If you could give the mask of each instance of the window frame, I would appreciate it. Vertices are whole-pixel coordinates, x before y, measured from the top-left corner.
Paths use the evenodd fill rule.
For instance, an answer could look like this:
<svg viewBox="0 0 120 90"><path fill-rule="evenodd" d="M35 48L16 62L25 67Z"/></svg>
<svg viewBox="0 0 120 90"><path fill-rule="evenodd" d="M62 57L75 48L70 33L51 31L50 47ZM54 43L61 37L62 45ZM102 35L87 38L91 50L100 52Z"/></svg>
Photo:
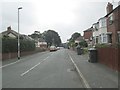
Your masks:
<svg viewBox="0 0 120 90"><path fill-rule="evenodd" d="M113 18L113 14L111 14L110 16L109 14L108 21L109 25L112 25L114 20Z"/></svg>

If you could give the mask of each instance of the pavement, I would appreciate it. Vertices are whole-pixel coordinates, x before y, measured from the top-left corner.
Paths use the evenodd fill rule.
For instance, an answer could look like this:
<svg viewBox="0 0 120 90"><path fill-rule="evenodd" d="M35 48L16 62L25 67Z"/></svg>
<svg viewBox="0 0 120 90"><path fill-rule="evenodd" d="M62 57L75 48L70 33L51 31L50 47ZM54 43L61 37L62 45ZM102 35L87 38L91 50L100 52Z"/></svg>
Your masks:
<svg viewBox="0 0 120 90"><path fill-rule="evenodd" d="M98 63L92 63L88 62L89 56L88 54L82 55L77 55L77 54L76 52L71 50L67 50L67 51L78 68L79 70L82 74L86 81L90 87L91 88L118 88L118 72L117 72L102 64Z"/></svg>

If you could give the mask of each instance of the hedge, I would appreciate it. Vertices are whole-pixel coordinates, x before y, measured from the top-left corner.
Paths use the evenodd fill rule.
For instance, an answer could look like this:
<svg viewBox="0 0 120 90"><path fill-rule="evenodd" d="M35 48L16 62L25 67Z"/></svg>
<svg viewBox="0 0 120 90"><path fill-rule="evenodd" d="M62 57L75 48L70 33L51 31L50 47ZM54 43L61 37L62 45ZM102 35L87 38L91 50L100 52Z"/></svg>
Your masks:
<svg viewBox="0 0 120 90"><path fill-rule="evenodd" d="M18 40L17 39L9 38L2 38L2 53L16 52L17 52L18 48ZM35 42L30 40L24 40L20 39L20 50L21 52L26 51L34 51L35 49Z"/></svg>

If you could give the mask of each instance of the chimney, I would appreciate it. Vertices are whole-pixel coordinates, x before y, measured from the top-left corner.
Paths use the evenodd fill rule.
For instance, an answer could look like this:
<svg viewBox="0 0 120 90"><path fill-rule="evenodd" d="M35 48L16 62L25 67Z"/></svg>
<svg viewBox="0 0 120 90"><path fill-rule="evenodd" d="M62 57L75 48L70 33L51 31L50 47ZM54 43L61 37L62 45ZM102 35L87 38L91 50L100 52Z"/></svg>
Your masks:
<svg viewBox="0 0 120 90"><path fill-rule="evenodd" d="M11 30L11 26L9 26L8 28L7 26L7 31L10 31Z"/></svg>
<svg viewBox="0 0 120 90"><path fill-rule="evenodd" d="M107 14L111 12L113 9L113 5L109 2L108 2L107 6L106 10L107 8Z"/></svg>
<svg viewBox="0 0 120 90"><path fill-rule="evenodd" d="M120 4L120 0L118 3L118 7Z"/></svg>

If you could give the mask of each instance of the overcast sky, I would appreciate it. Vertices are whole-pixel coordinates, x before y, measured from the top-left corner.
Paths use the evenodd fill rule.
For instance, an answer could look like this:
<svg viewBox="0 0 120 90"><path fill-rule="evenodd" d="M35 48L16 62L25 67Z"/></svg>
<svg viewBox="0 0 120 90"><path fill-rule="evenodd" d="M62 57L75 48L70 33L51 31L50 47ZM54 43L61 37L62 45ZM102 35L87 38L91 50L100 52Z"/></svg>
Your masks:
<svg viewBox="0 0 120 90"><path fill-rule="evenodd" d="M23 34L27 34L25 35L31 34L35 31L40 31L41 33L49 29L54 30L59 34L63 42L67 42L65 41L70 38L70 37L74 32L78 32L82 34L80 35L83 35L83 31L91 27L93 23L97 22L98 19L106 15L106 6L108 2L113 2L113 0L97 0L100 2L96 2L93 0L90 1L92 2L88 2L87 0L3 0L1 6L2 4L2 31L5 31L8 26L11 26L13 30L17 31L17 17L18 13L17 9L18 7L22 7L23 9L20 10L20 33ZM114 4L115 6L117 5L117 1L114 0Z"/></svg>

